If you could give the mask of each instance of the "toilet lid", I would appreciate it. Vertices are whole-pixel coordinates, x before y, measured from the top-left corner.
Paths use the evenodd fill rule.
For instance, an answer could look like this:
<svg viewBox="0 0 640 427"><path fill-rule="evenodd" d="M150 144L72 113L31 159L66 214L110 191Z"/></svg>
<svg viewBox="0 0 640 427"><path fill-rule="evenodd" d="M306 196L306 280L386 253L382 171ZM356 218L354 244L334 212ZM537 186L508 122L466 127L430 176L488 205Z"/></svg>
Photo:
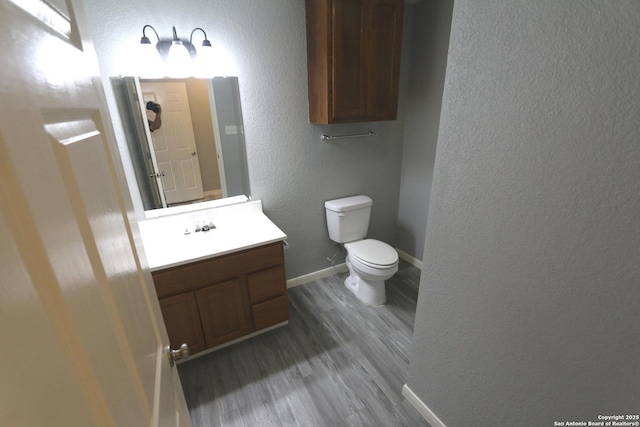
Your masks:
<svg viewBox="0 0 640 427"><path fill-rule="evenodd" d="M366 239L346 244L350 256L356 258L361 262L368 265L376 267L386 267L394 265L398 262L398 255L395 249L386 243L373 239Z"/></svg>

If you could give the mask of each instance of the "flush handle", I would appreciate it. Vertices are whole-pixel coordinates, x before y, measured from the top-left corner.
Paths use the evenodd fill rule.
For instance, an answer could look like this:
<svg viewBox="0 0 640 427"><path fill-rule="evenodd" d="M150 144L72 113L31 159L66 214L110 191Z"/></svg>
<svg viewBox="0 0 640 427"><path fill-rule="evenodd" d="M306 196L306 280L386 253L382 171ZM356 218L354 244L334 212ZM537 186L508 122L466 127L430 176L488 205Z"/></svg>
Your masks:
<svg viewBox="0 0 640 427"><path fill-rule="evenodd" d="M175 362L179 360L184 360L188 358L190 354L188 346L185 342L178 349L174 350L167 346L167 348L169 359L170 366L174 366Z"/></svg>

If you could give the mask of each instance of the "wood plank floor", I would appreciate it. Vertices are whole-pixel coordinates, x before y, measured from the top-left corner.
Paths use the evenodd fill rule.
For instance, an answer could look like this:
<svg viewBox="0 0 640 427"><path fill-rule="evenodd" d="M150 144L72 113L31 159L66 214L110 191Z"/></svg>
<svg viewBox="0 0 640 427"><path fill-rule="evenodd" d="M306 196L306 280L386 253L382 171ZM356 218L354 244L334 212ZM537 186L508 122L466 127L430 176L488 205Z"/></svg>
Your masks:
<svg viewBox="0 0 640 427"><path fill-rule="evenodd" d="M194 427L215 426L302 426L306 427L343 426L430 426L400 394L406 380L420 273L418 269L402 261L399 271L387 284L387 305L373 308L360 303L343 285L345 275L335 275L289 289L290 313L291 317L288 325L182 364L179 371Z"/></svg>

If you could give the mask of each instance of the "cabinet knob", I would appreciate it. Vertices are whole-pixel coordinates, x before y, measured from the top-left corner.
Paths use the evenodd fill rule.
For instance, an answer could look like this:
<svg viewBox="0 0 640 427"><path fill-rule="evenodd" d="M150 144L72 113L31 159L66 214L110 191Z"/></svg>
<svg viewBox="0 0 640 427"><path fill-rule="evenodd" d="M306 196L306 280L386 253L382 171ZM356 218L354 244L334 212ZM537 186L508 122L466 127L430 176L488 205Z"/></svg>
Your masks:
<svg viewBox="0 0 640 427"><path fill-rule="evenodd" d="M169 357L169 362L171 366L174 366L175 362L179 360L183 360L188 358L190 354L188 346L186 343L183 343L178 349L174 350L167 346L167 349Z"/></svg>

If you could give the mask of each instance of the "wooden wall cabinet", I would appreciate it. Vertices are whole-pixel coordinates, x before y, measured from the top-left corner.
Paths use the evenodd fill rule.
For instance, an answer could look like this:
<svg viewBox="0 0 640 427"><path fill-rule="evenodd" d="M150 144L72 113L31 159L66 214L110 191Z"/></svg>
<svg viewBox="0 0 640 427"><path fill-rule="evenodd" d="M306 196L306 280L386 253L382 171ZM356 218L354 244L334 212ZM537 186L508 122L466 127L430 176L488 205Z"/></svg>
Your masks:
<svg viewBox="0 0 640 427"><path fill-rule="evenodd" d="M178 348L183 343L187 343L192 354L214 347L289 319L288 303L282 241L256 248L154 272L152 274L172 348Z"/></svg>
<svg viewBox="0 0 640 427"><path fill-rule="evenodd" d="M395 120L397 116L404 0L306 0L308 85L310 122L322 124L388 120Z"/></svg>

